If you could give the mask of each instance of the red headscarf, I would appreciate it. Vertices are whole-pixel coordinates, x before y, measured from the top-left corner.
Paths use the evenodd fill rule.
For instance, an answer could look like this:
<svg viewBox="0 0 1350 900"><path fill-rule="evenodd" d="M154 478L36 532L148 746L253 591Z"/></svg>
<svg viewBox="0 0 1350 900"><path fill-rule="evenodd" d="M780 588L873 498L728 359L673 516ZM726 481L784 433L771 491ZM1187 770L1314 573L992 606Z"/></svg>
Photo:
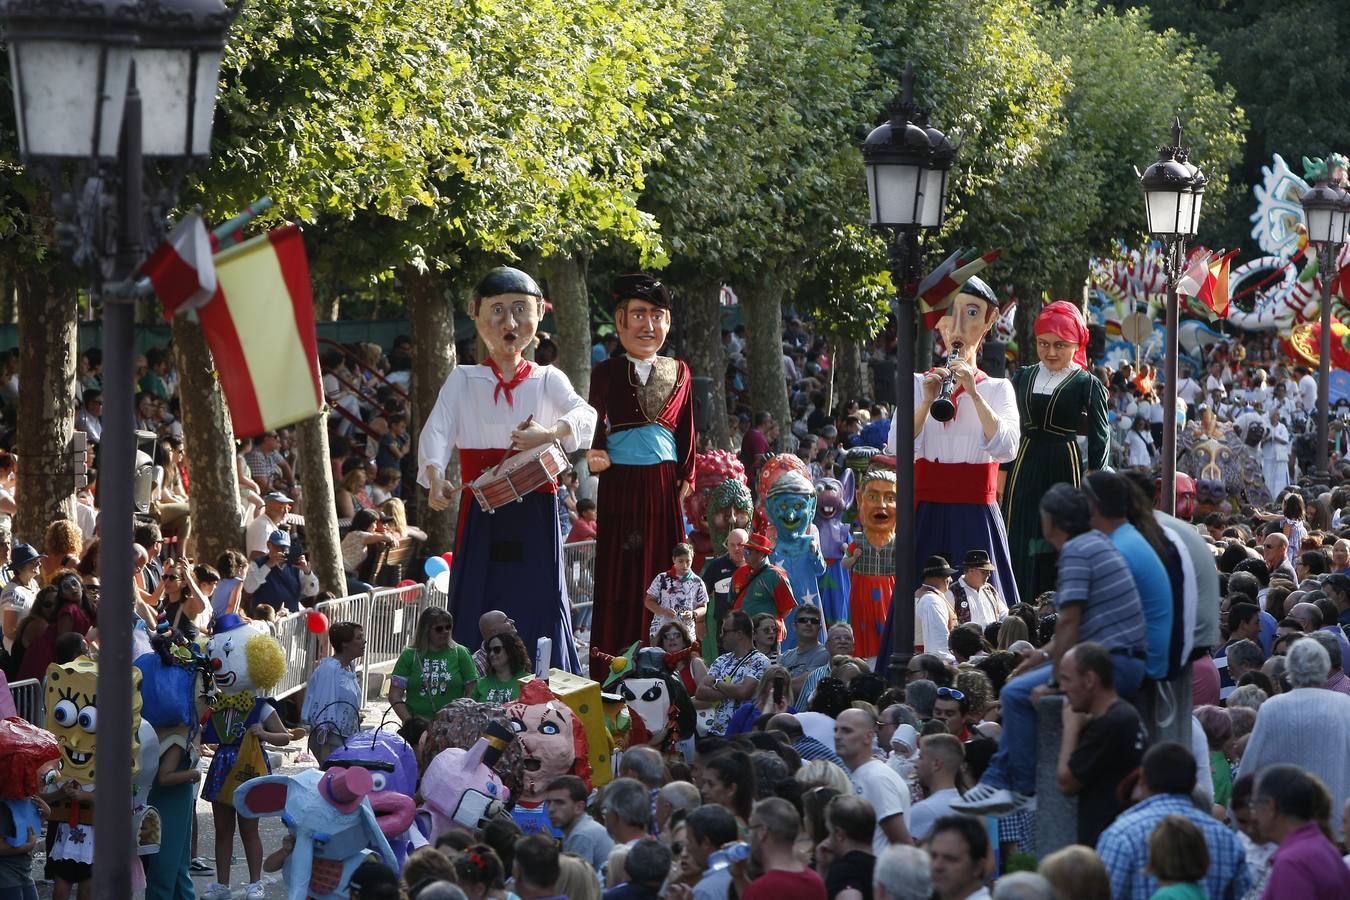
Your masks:
<svg viewBox="0 0 1350 900"><path fill-rule="evenodd" d="M1061 300L1050 303L1044 307L1037 317L1034 330L1036 334L1050 333L1066 341L1076 343L1077 347L1072 361L1084 369L1087 369L1086 347L1089 337L1088 330L1083 316L1078 307L1067 301Z"/></svg>

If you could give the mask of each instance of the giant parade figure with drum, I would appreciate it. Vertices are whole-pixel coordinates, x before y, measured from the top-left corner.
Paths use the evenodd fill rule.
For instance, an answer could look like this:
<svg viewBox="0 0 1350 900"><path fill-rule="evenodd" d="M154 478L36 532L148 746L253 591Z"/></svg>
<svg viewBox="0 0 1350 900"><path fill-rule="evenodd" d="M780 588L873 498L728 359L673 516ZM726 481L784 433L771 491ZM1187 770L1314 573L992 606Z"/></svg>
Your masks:
<svg viewBox="0 0 1350 900"><path fill-rule="evenodd" d="M528 273L501 266L489 272L474 290L468 309L489 354L481 364L457 366L444 383L420 436L418 459L419 483L427 488L433 509L446 509L454 489L444 476L453 451L459 449L465 496L461 498L452 592L456 641L468 646L478 644L478 616L489 610L501 610L514 620L525 646L534 649L540 637L551 637L556 663L571 672L580 672L572 631L570 605L563 572L554 478L566 467L566 455L590 447L597 414L575 391L561 368L537 365L523 357L535 338L544 307L542 291Z"/></svg>
<svg viewBox="0 0 1350 900"><path fill-rule="evenodd" d="M591 472L599 475L598 518L603 524L597 537L592 645L612 653L646 637L651 616L643 603L652 575L667 568L674 545L685 540L681 501L693 488L695 465L695 439L690 368L683 361L659 355L672 323L670 291L649 274L622 275L613 282L614 319L625 354L602 361L592 372L590 402L601 419L587 461ZM604 680L603 664L593 663L593 678Z"/></svg>

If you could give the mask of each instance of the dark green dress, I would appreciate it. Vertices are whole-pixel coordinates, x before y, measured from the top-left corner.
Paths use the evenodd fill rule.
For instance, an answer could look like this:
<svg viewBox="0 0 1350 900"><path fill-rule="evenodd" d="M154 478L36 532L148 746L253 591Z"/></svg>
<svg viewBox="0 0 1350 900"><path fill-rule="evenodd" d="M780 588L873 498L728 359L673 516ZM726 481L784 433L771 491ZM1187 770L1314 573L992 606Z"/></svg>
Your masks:
<svg viewBox="0 0 1350 900"><path fill-rule="evenodd" d="M1026 602L1033 603L1038 594L1055 588L1057 551L1042 537L1039 508L1040 499L1053 484L1064 482L1079 486L1085 473L1106 466L1110 447L1110 433L1107 418L1108 393L1100 381L1081 368L1064 380L1051 394L1033 394L1034 379L1041 368L1040 363L1019 369L1012 378L1020 415L1021 436L1017 457L1010 465L1003 501L1011 558L1020 596ZM1081 433L1088 437L1088 459L1083 461L1076 438Z"/></svg>

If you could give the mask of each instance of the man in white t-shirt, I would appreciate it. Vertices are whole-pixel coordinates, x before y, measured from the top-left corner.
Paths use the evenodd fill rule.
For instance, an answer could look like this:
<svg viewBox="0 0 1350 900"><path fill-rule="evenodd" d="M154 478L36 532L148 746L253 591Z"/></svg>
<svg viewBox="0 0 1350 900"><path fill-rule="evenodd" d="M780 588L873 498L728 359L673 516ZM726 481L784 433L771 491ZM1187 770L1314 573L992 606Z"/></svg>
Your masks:
<svg viewBox="0 0 1350 900"><path fill-rule="evenodd" d="M267 542L270 535L283 526L286 517L295 501L282 492L274 491L264 495L264 512L252 521L246 531L246 553L250 561L267 556L268 552Z"/></svg>
<svg viewBox="0 0 1350 900"><path fill-rule="evenodd" d="M908 824L911 798L908 786L894 770L872 755L877 725L862 709L846 709L837 716L835 730L835 749L849 770L849 776L856 793L871 804L876 814L877 823L873 838L874 851L878 855L891 844L911 844Z"/></svg>
<svg viewBox="0 0 1350 900"><path fill-rule="evenodd" d="M1198 381L1192 377L1188 368L1184 376L1180 377L1177 384L1177 395L1180 401L1188 405L1196 405L1202 393L1202 388Z"/></svg>

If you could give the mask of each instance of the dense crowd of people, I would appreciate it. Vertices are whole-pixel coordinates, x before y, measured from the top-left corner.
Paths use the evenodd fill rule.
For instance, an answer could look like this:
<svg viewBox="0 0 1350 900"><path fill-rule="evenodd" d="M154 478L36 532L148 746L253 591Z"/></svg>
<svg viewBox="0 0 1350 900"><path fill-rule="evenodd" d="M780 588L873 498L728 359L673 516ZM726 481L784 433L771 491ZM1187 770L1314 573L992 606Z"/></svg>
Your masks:
<svg viewBox="0 0 1350 900"><path fill-rule="evenodd" d="M625 573L641 590L641 646L660 649L671 724L690 708L690 723L650 728L619 675L643 649L599 645L590 670L608 702L628 700L630 712L604 720L616 742L612 779L554 773L530 789L543 795L542 818L489 803L458 827L426 834L399 868L377 855L354 868L344 889L351 898L891 898L1120 898L1297 900L1350 894L1350 686L1350 518L1350 488L1314 485L1316 380L1254 341L1215 344L1177 386L1188 451L1210 439L1246 455L1251 478L1196 473L1225 491L1183 496L1174 517L1153 508L1162 425L1159 372L1125 362L1088 369L1076 360L1072 314L1057 309L1036 344L1042 364L1013 375L1005 401L1023 414L1020 442L984 419L973 424L1004 470L990 500L1007 547L922 553L915 602L915 654L893 667L889 585L872 613L803 596L760 517L726 529L709 554L690 523L649 569ZM152 486L136 530L134 606L144 630L204 641L228 626L300 614L326 599L307 557L293 433L283 430L240 440L236 451L243 543L210 564L197 561L174 353L156 347L142 359L134 428L153 436ZM407 397L411 342L401 337L389 351L363 344L321 359L347 594L409 574L379 565L392 547L420 543L411 490L419 480L439 496L438 470L428 484ZM76 520L52 522L43 534L11 537L18 458L0 451L0 608L6 677L18 682L98 651L97 446L102 434L98 353L81 356L79 429L91 440L90 486L79 493ZM790 423L754 409L747 388L744 326L723 331L730 444L716 448L700 433L697 450L733 452L753 500L762 505L760 473L792 454L811 488L844 477L856 460L895 454L891 403L832 395L830 344L792 317L781 338ZM541 625L484 597L480 608L426 609L388 677L385 698L423 779L465 701L497 710L523 703ZM361 727L367 689L357 672L367 641L361 622L331 622L305 688L251 725L266 744L305 744L297 762L330 772ZM597 496L597 467L559 477L546 504L555 543L602 540L634 515ZM292 871L296 837L266 848L241 816L238 825L250 869L244 897L264 896L263 872ZM0 897L30 897L37 834L0 852ZM209 861L192 849L185 870L214 877L201 896L228 898L233 823ZM51 854L44 861L58 898L90 896L91 868ZM833 563L869 586L862 515ZM945 373L973 390L981 378L954 358L915 388L925 414ZM1059 697L1059 752L1046 754L1038 703ZM1065 842L1038 817L1038 801L1075 813ZM594 336L592 363L636 358L609 334ZM166 785L199 781L195 751L163 771ZM1070 389L1085 415L1065 428L1052 401ZM889 491L893 530L894 484L866 465L856 486ZM576 418L549 435L566 446L595 426ZM1190 714L1184 740L1161 740L1165 717ZM917 437L920 456L951 436L930 424ZM1184 698L1164 715L1139 702L1147 697ZM1045 453L1063 454L1076 477L1057 476ZM579 607L565 623L586 636L591 614ZM535 358L546 369L556 349L545 335ZM633 451L611 437L604 463ZM893 350L882 336L868 352L879 363ZM1343 431L1334 430L1333 458L1340 467ZM1038 795L1049 783L1071 806ZM71 789L55 781L44 802ZM686 464L681 448L661 461Z"/></svg>

